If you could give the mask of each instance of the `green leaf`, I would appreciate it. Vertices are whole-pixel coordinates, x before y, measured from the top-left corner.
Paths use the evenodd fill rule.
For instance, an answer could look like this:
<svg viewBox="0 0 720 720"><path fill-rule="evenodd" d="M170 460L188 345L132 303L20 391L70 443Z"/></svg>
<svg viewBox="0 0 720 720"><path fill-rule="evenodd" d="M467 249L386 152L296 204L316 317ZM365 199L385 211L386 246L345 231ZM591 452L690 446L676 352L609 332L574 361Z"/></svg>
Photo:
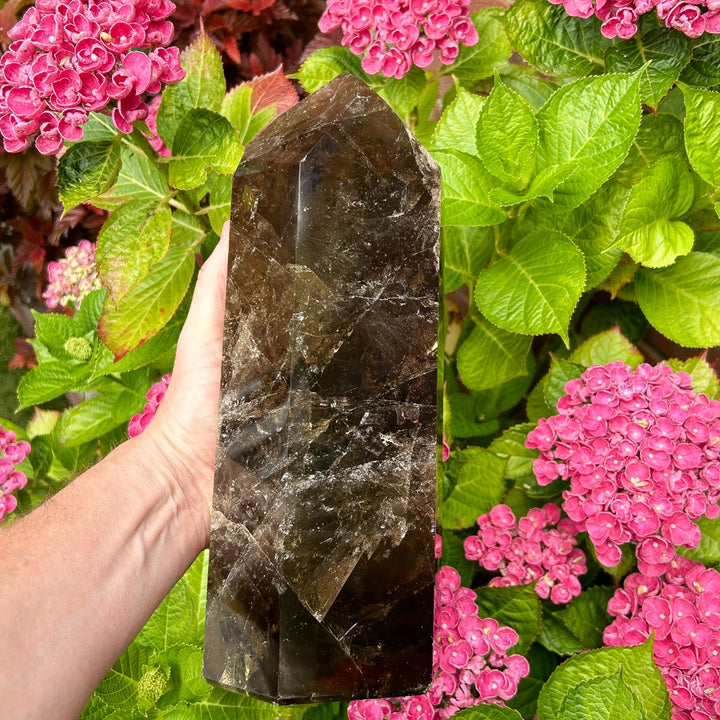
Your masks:
<svg viewBox="0 0 720 720"><path fill-rule="evenodd" d="M471 460L463 465L458 474L454 488L443 504L441 514L443 527L450 529L458 529L471 527L476 523L478 516L489 511L500 502L505 491L504 473L505 461L492 453L478 449L473 455Z"/></svg>
<svg viewBox="0 0 720 720"><path fill-rule="evenodd" d="M585 590L568 604L566 608L552 613L554 619L564 625L580 645L579 650L572 650L569 652L602 647L604 629L613 621L607 610L608 602L615 592L614 588L605 586L597 586ZM566 649L559 654L568 654ZM543 642L547 648L556 651ZM543 626L547 618L543 618Z"/></svg>
<svg viewBox="0 0 720 720"><path fill-rule="evenodd" d="M690 374L694 391L698 393L702 393L711 399L718 399L720 396L720 386L717 374L707 361L705 353L701 356L690 358L684 361L677 359L670 359L664 362L676 372L686 372Z"/></svg>
<svg viewBox="0 0 720 720"><path fill-rule="evenodd" d="M63 348L67 340L82 333L73 318L59 313L40 313L32 311L35 324L35 335L36 341L42 343L54 357L64 358L68 357Z"/></svg>
<svg viewBox="0 0 720 720"><path fill-rule="evenodd" d="M568 625L549 611L543 610L542 619L542 624L538 639L538 642L546 649L558 655L563 656L573 655L587 649L584 643L576 636Z"/></svg>
<svg viewBox="0 0 720 720"><path fill-rule="evenodd" d="M108 190L117 179L121 164L120 146L117 138L110 140L96 140L76 143L69 147L58 163L57 180L60 199L66 211L81 203L100 195Z"/></svg>
<svg viewBox="0 0 720 720"><path fill-rule="evenodd" d="M441 222L443 226L451 225L468 226L489 226L504 221L506 213L489 200L488 193L498 182L486 169L478 158L462 152L445 150L433 152L441 168L442 191L441 198Z"/></svg>
<svg viewBox="0 0 720 720"><path fill-rule="evenodd" d="M518 711L508 707L503 707L493 704L479 704L461 711L453 716L458 720L521 720L522 718Z"/></svg>
<svg viewBox="0 0 720 720"><path fill-rule="evenodd" d="M485 98L468 92L462 88L458 88L456 96L452 102L444 111L436 126L432 139L431 148L433 152L440 150L457 150L470 155L475 155L478 153L476 131L482 108L485 102Z"/></svg>
<svg viewBox="0 0 720 720"><path fill-rule="evenodd" d="M557 668L541 691L538 702L538 720L556 720L566 717L591 717L606 720L624 720L628 717L636 717L640 720L670 720L670 707L666 686L652 658L652 640L635 647L610 648L595 650L570 658ZM632 708L638 708L636 715L628 715L622 706L610 714L583 716L565 715L573 705L590 711L595 701L597 707L603 707L598 698L597 681L618 676L618 680L633 697ZM629 695L623 695L629 711Z"/></svg>
<svg viewBox="0 0 720 720"><path fill-rule="evenodd" d="M518 187L524 187L529 180L534 166L534 159L538 136L537 124L533 113L527 103L505 85L497 75L495 84L481 111L477 131L477 146L480 158L488 170L497 177Z"/></svg>
<svg viewBox="0 0 720 720"><path fill-rule="evenodd" d="M479 422L475 410L475 399L469 395L462 393L452 393L447 396L450 404L450 435L454 438L464 438L479 437L496 434L500 426L499 421L492 419Z"/></svg>
<svg viewBox="0 0 720 720"><path fill-rule="evenodd" d="M551 363L550 368L543 381L543 391L546 403L551 407L555 408L559 399L565 394L565 386L569 381L580 377L586 368L582 365L558 357L551 354Z"/></svg>
<svg viewBox="0 0 720 720"><path fill-rule="evenodd" d="M520 681L516 695L507 702L508 706L518 710L525 718L532 719L537 713L537 698L539 691L558 663L557 657L537 644L533 644L525 655L530 665L530 674Z"/></svg>
<svg viewBox="0 0 720 720"><path fill-rule="evenodd" d="M685 35L670 28L661 27L644 34L639 33L630 40L617 41L607 49L605 56L605 70L609 73L624 73L642 70L640 81L640 100L653 108L657 108L660 101L677 80L681 71L689 62L692 50L692 41Z"/></svg>
<svg viewBox="0 0 720 720"><path fill-rule="evenodd" d="M447 226L442 229L442 247L443 287L445 292L450 292L465 284L469 286L473 285L482 269L489 260L494 249L494 234L491 228L452 226Z"/></svg>
<svg viewBox="0 0 720 720"><path fill-rule="evenodd" d="M525 653L539 633L541 618L541 612L539 599L535 592L533 584L508 587L482 587L477 589L477 602L480 617L493 617L502 625L511 626L519 635L518 645L511 649L512 653Z"/></svg>
<svg viewBox="0 0 720 720"><path fill-rule="evenodd" d="M198 107L213 111L219 111L225 94L225 81L221 58L212 41L206 33L202 32L181 54L181 64L186 73L185 78L177 84L166 86L158 112L157 123L158 133L167 147L172 148L180 124L190 110Z"/></svg>
<svg viewBox="0 0 720 720"><path fill-rule="evenodd" d="M463 343L457 353L457 370L464 385L473 390L485 390L496 386L527 373L528 356L531 343L530 337L507 332L480 318L471 334Z"/></svg>
<svg viewBox="0 0 720 720"><path fill-rule="evenodd" d="M559 210L568 211L588 198L610 177L626 156L639 126L641 108L637 93L639 74L631 75L607 75L596 78L583 78L560 88L541 109L537 116L539 139L536 163L536 173L570 166L574 171L554 192L554 205Z"/></svg>
<svg viewBox="0 0 720 720"><path fill-rule="evenodd" d="M678 256L685 255L691 251L694 241L694 231L683 222L670 219L679 217L688 211L693 201L695 190L690 170L675 158L666 158L650 166L642 178L632 189L627 201L620 226L618 244L637 262L649 267L664 267L672 264Z"/></svg>
<svg viewBox="0 0 720 720"><path fill-rule="evenodd" d="M708 347L720 344L720 307L717 301L720 291L720 257L705 253L692 252L688 255L679 258L673 266L660 269L640 269L635 280L635 290L639 305L652 325L664 335L679 344L688 347Z"/></svg>
<svg viewBox="0 0 720 720"><path fill-rule="evenodd" d="M403 120L407 120L418 103L426 84L425 73L419 68L414 65L402 79L388 78L380 87L376 87L376 91Z"/></svg>
<svg viewBox="0 0 720 720"><path fill-rule="evenodd" d="M208 215L212 228L217 234L221 234L223 223L230 219L230 208L232 193L232 176L212 173L208 181L208 187L210 194L208 210Z"/></svg>
<svg viewBox="0 0 720 720"><path fill-rule="evenodd" d="M505 24L512 46L532 65L547 75L564 78L579 77L603 70L603 39L599 29L599 23L595 18L585 19L569 17L561 5L553 5L544 0L519 0L510 7L505 17Z"/></svg>
<svg viewBox="0 0 720 720"><path fill-rule="evenodd" d="M337 45L319 49L312 53L301 66L296 76L308 94L314 92L345 72L349 73L371 84L370 77L362 70L360 57L353 54L349 49Z"/></svg>
<svg viewBox="0 0 720 720"><path fill-rule="evenodd" d="M493 323L508 331L531 335L555 332L569 345L568 328L569 321L585 284L585 268L582 254L569 239L558 233L543 232L529 235L519 240L494 263L480 273L476 287L476 301L481 312Z"/></svg>
<svg viewBox="0 0 720 720"><path fill-rule="evenodd" d="M467 560L464 550L464 539L458 534L444 528L442 530L442 556L440 561L442 565L449 565L456 569L459 573L461 578L461 585L468 587L471 585L472 579L478 568L478 564L473 561Z"/></svg>
<svg viewBox="0 0 720 720"><path fill-rule="evenodd" d="M560 717L564 720L645 720L645 715L640 701L623 680L621 671L619 670L614 674L608 677L594 678L571 688L564 700L563 707Z"/></svg>
<svg viewBox="0 0 720 720"><path fill-rule="evenodd" d="M620 361L634 368L643 361L643 356L628 339L623 336L619 329L614 328L593 336L589 338L571 353L569 360L582 366L587 367L606 364L612 362Z"/></svg>
<svg viewBox="0 0 720 720"><path fill-rule="evenodd" d="M690 85L711 87L720 83L720 66L717 62L718 53L720 53L720 42L714 34L705 33L693 41L691 59L680 75L680 80Z"/></svg>
<svg viewBox="0 0 720 720"><path fill-rule="evenodd" d="M172 186L181 189L193 189L206 181L210 167L220 173L233 173L239 164L243 149L230 122L219 114L203 109L192 109L180 123L172 148L172 155L169 165L169 181Z"/></svg>
<svg viewBox="0 0 720 720"><path fill-rule="evenodd" d="M720 93L688 86L681 85L685 100L686 113L685 124L685 144L690 162L700 177L714 187L720 186L720 168L717 163L717 159L720 152Z"/></svg>
<svg viewBox="0 0 720 720"><path fill-rule="evenodd" d="M143 153L123 145L120 150L121 165L116 182L103 197L114 201L145 200L158 202L167 196L169 189L166 179L155 163Z"/></svg>
<svg viewBox="0 0 720 720"><path fill-rule="evenodd" d="M461 45L457 58L451 65L441 68L440 74L452 74L454 78L464 86L472 87L481 79L491 76L494 70L504 64L513 52L503 25L502 17L497 8L485 8L470 15L478 34L478 42L472 46Z"/></svg>
<svg viewBox="0 0 720 720"><path fill-rule="evenodd" d="M214 687L209 695L190 704L182 703L165 710L161 716L162 720L239 720L277 720L278 709L272 704Z"/></svg>
<svg viewBox="0 0 720 720"><path fill-rule="evenodd" d="M529 187L525 191L517 192L501 187L491 189L489 193L490 200L500 205L512 205L522 203L540 197L545 197L553 201L555 189L575 172L575 164L567 164L562 166L546 168L533 177Z"/></svg>
<svg viewBox="0 0 720 720"><path fill-rule="evenodd" d="M506 430L489 445L488 450L506 461L504 474L506 478L515 479L532 472L533 462L539 455L539 451L525 447L528 432L535 427L535 423L524 423L510 428Z"/></svg>
<svg viewBox="0 0 720 720"><path fill-rule="evenodd" d="M114 211L105 223L99 235L96 256L97 265L104 287L108 288L112 301L117 304L131 290L148 275L153 267L167 252L170 242L172 219L170 209L165 205L158 205L156 201L135 200L123 205Z"/></svg>
<svg viewBox="0 0 720 720"><path fill-rule="evenodd" d="M18 396L21 406L26 407L46 402L72 390L78 389L90 373L90 368L86 363L80 364L63 361L43 362L22 377L17 389Z"/></svg>
<svg viewBox="0 0 720 720"><path fill-rule="evenodd" d="M700 527L701 535L701 539L697 548L689 549L682 547L678 548L678 552L694 561L702 563L706 565L715 565L720 564L720 518L711 519L703 516L694 522Z"/></svg>
<svg viewBox="0 0 720 720"><path fill-rule="evenodd" d="M142 666L148 664L150 660L150 649L134 642L118 660L97 688L96 696L112 708L135 709L137 700L137 684L142 674Z"/></svg>
<svg viewBox="0 0 720 720"><path fill-rule="evenodd" d="M105 303L105 311L100 323L99 334L104 343L114 354L116 358L120 358L151 337L165 326L175 312L187 291L194 269L195 263L191 244L178 247L171 247L165 257L154 265L152 273L132 289L116 304L109 299Z"/></svg>

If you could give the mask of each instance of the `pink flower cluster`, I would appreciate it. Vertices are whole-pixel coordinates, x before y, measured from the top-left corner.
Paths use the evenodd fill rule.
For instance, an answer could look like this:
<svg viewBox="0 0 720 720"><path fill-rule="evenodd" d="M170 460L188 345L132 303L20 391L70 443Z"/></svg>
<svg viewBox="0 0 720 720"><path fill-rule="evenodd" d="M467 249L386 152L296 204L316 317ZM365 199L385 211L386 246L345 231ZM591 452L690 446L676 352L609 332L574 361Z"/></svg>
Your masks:
<svg viewBox="0 0 720 720"><path fill-rule="evenodd" d="M176 83L185 74L180 66L178 48L164 48L173 38L173 25L167 19L176 7L170 0L37 0L20 21L7 32L12 41L9 49L0 59L0 131L7 152L20 152L27 148L33 135L38 150L44 154L56 154L65 140L76 141L83 137L82 125L87 121L89 112L102 110L113 100L118 102L112 112L113 122L121 132L130 133L133 121L146 119L148 108L141 96L145 93L159 93L164 83Z"/></svg>
<svg viewBox="0 0 720 720"><path fill-rule="evenodd" d="M542 508L534 508L518 521L510 508L503 504L497 505L488 513L478 517L478 533L465 539L464 548L467 559L477 561L485 570L500 571L501 576L490 579L489 585L498 587L528 584L536 582L535 589L538 596L550 599L553 603L560 604L566 603L581 593L581 587L578 577L587 571L585 554L576 546L576 524L569 519L560 520L561 512L557 505L549 503Z"/></svg>
<svg viewBox="0 0 720 720"><path fill-rule="evenodd" d="M635 573L627 577L622 588L618 589L608 605L608 612L616 618L604 631L604 642L611 646L631 646L643 643L654 633L654 659L666 683L673 709L672 720L710 720L720 717L720 572L678 555L667 567L663 577L651 576Z"/></svg>
<svg viewBox="0 0 720 720"><path fill-rule="evenodd" d="M16 490L24 487L28 481L24 473L18 471L14 468L27 457L31 449L30 444L24 441L17 441L17 435L12 431L4 428L0 424L0 521L17 507L17 499L11 493Z"/></svg>
<svg viewBox="0 0 720 720"><path fill-rule="evenodd" d="M93 290L102 288L100 282L95 261L96 244L86 240L81 240L78 245L67 248L64 259L48 263L47 268L48 285L42 296L48 308L53 309L59 306L75 308L79 308L84 298Z"/></svg>
<svg viewBox="0 0 720 720"><path fill-rule="evenodd" d="M655 8L658 17L667 27L676 29L692 38L698 37L704 33L720 33L720 3L716 0L548 0L554 4L562 4L570 16L585 18L595 15L602 21L601 30L602 34L609 38L619 37L625 40L637 33L639 17Z"/></svg>
<svg viewBox="0 0 720 720"><path fill-rule="evenodd" d="M479 618L475 591L460 586L460 576L454 568L443 565L436 574L433 664L433 682L429 691L422 695L399 698L353 701L348 706L348 720L440 720L450 717L462 709L481 703L496 703L501 705L516 694L519 681L529 674L529 664L522 655L507 655L510 648L518 642L518 635L512 628L500 626L494 619Z"/></svg>
<svg viewBox="0 0 720 720"><path fill-rule="evenodd" d="M687 372L674 373L669 367L641 364L634 370L620 362L588 368L579 379L566 383L566 394L557 402L558 415L542 420L528 435L526 446L542 451L533 466L539 484L546 485L559 477L571 484L564 492L562 507L581 531L587 531L600 561L608 567L620 562L622 543L635 542L638 568L645 575L658 576L676 555L675 546L697 547L701 532L694 521L704 515L713 518L720 513L720 402L694 392Z"/></svg>
<svg viewBox="0 0 720 720"><path fill-rule="evenodd" d="M152 385L146 394L146 398L147 402L142 412L134 415L129 422L128 431L129 438L135 437L143 432L154 416L163 398L171 380L171 374L166 374L159 381Z"/></svg>
<svg viewBox="0 0 720 720"><path fill-rule="evenodd" d="M435 51L439 51L440 62L450 65L457 57L460 44L471 46L478 42L478 34L468 14L469 0L328 0L326 9L319 21L320 30L326 33L341 26L343 33L342 44L358 55L364 54L361 67L370 74L381 73L388 77L402 78L413 65L423 68L431 64Z"/></svg>

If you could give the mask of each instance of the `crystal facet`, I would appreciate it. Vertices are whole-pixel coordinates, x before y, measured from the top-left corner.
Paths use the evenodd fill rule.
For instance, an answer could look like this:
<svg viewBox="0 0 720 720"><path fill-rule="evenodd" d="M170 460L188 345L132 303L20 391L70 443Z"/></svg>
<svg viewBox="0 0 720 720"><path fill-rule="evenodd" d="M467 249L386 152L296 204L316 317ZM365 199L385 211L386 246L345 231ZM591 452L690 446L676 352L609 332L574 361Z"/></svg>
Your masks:
<svg viewBox="0 0 720 720"><path fill-rule="evenodd" d="M204 673L213 683L277 702L408 695L424 691L431 681L433 612L439 184L437 167L389 107L359 80L344 75L290 109L249 145L234 180L219 431L208 586Z"/></svg>

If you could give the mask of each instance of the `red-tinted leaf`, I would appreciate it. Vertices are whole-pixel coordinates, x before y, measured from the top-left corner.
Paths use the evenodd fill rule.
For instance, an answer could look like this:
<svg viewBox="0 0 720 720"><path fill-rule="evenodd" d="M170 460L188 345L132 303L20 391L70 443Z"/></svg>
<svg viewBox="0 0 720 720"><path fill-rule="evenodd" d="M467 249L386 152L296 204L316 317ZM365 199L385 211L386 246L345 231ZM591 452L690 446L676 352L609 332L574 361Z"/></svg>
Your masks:
<svg viewBox="0 0 720 720"><path fill-rule="evenodd" d="M278 66L275 70L255 78L246 84L252 87L251 110L253 116L265 108L273 106L275 110L275 116L279 115L297 103L299 99L293 85L283 72L282 67Z"/></svg>

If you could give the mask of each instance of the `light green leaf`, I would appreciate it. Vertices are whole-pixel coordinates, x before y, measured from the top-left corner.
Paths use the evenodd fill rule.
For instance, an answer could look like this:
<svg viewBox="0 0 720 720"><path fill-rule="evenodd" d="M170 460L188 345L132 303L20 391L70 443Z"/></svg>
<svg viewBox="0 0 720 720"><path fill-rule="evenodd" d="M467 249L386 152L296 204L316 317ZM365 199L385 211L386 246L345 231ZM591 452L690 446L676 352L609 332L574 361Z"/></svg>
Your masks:
<svg viewBox="0 0 720 720"><path fill-rule="evenodd" d="M458 720L522 720L522 717L518 711L508 707L503 707L493 704L479 704L461 711L454 716Z"/></svg>
<svg viewBox="0 0 720 720"><path fill-rule="evenodd" d="M536 172L571 166L574 172L554 191L554 206L559 210L568 211L588 198L610 177L626 156L639 126L641 110L637 92L639 75L607 75L596 78L583 78L560 88L541 109L537 116L539 139L536 161Z"/></svg>
<svg viewBox="0 0 720 720"><path fill-rule="evenodd" d="M568 238L554 232L537 232L529 235L518 241L493 264L481 272L476 287L476 301L481 312L493 323L511 332L531 335L555 332L569 345L568 328L569 320L585 285L585 268L582 254Z"/></svg>
<svg viewBox="0 0 720 720"><path fill-rule="evenodd" d="M470 155L477 155L477 139L475 130L477 126L482 108L485 102L485 98L471 93L461 88L458 88L456 97L450 105L446 108L437 124L432 138L431 147L432 151L443 150L457 150Z"/></svg>
<svg viewBox="0 0 720 720"><path fill-rule="evenodd" d="M83 141L108 140L114 139L120 132L115 126L110 116L97 112L90 112L88 115L88 121L82 126L83 134Z"/></svg>
<svg viewBox="0 0 720 720"><path fill-rule="evenodd" d="M413 109L417 106L426 84L425 74L419 67L413 66L407 74L401 79L389 78L380 86L375 87L376 91L403 120L407 121L411 114Z"/></svg>
<svg viewBox="0 0 720 720"><path fill-rule="evenodd" d="M704 354L700 356L691 358L684 361L677 359L670 359L664 362L676 372L684 371L690 374L693 388L695 392L705 394L711 399L718 399L720 396L720 385L718 381L718 377L712 366L707 362L706 355Z"/></svg>
<svg viewBox="0 0 720 720"><path fill-rule="evenodd" d="M118 660L98 687L95 696L113 708L135 709L137 698L137 683L142 674L142 666L148 664L150 660L150 649L134 642Z"/></svg>
<svg viewBox="0 0 720 720"><path fill-rule="evenodd" d="M447 396L450 404L450 435L454 438L469 438L493 435L501 428L498 420L494 419L479 421L475 411L475 402L473 397L464 393L452 393Z"/></svg>
<svg viewBox="0 0 720 720"><path fill-rule="evenodd" d="M477 589L477 602L480 617L493 617L502 625L511 626L519 635L518 644L511 649L510 653L525 653L537 636L540 629L541 617L540 602L532 584L508 587L482 587Z"/></svg>
<svg viewBox="0 0 720 720"><path fill-rule="evenodd" d="M180 124L190 110L198 107L213 111L219 111L225 94L225 81L221 58L212 41L206 33L202 32L181 54L181 64L186 73L185 78L177 84L166 86L158 112L157 123L158 133L167 147L171 148Z"/></svg>
<svg viewBox="0 0 720 720"><path fill-rule="evenodd" d="M649 267L664 267L672 264L678 256L685 255L691 251L694 241L694 231L683 222L673 220L688 211L693 201L695 189L690 170L675 158L666 158L650 166L639 182L632 188L625 207L620 227L617 244L637 262Z"/></svg>
<svg viewBox="0 0 720 720"><path fill-rule="evenodd" d="M166 253L170 243L172 220L170 209L165 205L158 205L157 201L136 200L123 205L113 212L104 225L99 235L96 256L99 273L104 287L108 288L112 302L117 303L133 288L148 275L153 267Z"/></svg>
<svg viewBox="0 0 720 720"><path fill-rule="evenodd" d="M720 186L720 168L717 159L720 154L720 93L704 89L695 88L685 85L681 85L685 100L686 113L685 124L685 143L690 163L702 179L715 187Z"/></svg>
<svg viewBox="0 0 720 720"><path fill-rule="evenodd" d="M442 229L442 243L441 241L444 292L450 292L466 283L470 287L476 280L481 270L491 257L494 247L494 234L491 228L453 226L447 226Z"/></svg>
<svg viewBox="0 0 720 720"><path fill-rule="evenodd" d="M232 185L233 179L231 175L211 174L208 180L208 187L210 194L208 210L208 215L212 228L217 234L221 234L223 223L230 219L230 208L232 193Z"/></svg>
<svg viewBox="0 0 720 720"><path fill-rule="evenodd" d="M519 204L540 197L545 197L552 201L554 190L575 172L575 164L568 164L557 167L546 168L533 177L529 187L525 191L515 192L504 187L498 187L490 190L489 197L492 202L505 206Z"/></svg>
<svg viewBox="0 0 720 720"><path fill-rule="evenodd" d="M524 423L512 427L506 430L489 445L488 450L506 461L505 470L505 477L512 479L519 478L528 473L532 473L533 461L539 457L539 451L525 447L528 432L535 427L535 423Z"/></svg>
<svg viewBox="0 0 720 720"><path fill-rule="evenodd" d="M239 720L277 720L277 708L272 704L217 688L213 688L208 696L191 704L181 703L164 711L160 717L164 720Z"/></svg>
<svg viewBox="0 0 720 720"><path fill-rule="evenodd" d="M169 191L167 181L155 163L143 153L123 145L120 149L121 165L117 180L107 193L103 196L103 200L109 199L113 201L144 200L159 202L166 197Z"/></svg>
<svg viewBox="0 0 720 720"><path fill-rule="evenodd" d="M561 712L558 718L562 720L645 720L645 715L640 701L624 682L620 669L614 674L608 677L594 678L572 688L565 698Z"/></svg>
<svg viewBox="0 0 720 720"><path fill-rule="evenodd" d="M634 368L643 361L643 356L616 327L593 336L589 338L570 354L569 361L587 367L606 364L612 362L620 361Z"/></svg>
<svg viewBox="0 0 720 720"><path fill-rule="evenodd" d="M98 140L79 142L70 146L58 162L57 181L60 199L66 211L107 191L117 179L121 164L119 140L117 138L110 140Z"/></svg>
<svg viewBox="0 0 720 720"><path fill-rule="evenodd" d="M531 343L530 337L507 332L493 325L484 319L479 319L471 334L461 345L457 355L457 368L461 379L467 388L474 390L485 390L496 386L527 373L528 356Z"/></svg>
<svg viewBox="0 0 720 720"><path fill-rule="evenodd" d="M692 50L692 56L690 61L683 70L680 76L680 80L690 85L710 87L720 84L720 66L717 62L718 53L720 53L720 40L713 34L705 33L693 41Z"/></svg>
<svg viewBox="0 0 720 720"><path fill-rule="evenodd" d="M624 686L634 697L640 713L637 720L670 720L670 707L666 686L652 658L652 640L636 647L608 648L595 650L570 658L557 668L541 691L538 703L538 720L557 720L563 717L571 702L577 705L589 696L594 697L593 684L599 680L619 675ZM618 707L617 714L597 716L606 719L624 720L628 716Z"/></svg>
<svg viewBox="0 0 720 720"><path fill-rule="evenodd" d="M122 357L158 332L172 317L187 291L195 265L192 246L185 245L178 247L171 247L165 257L154 265L152 273L127 293L117 305L108 299L105 305L105 311L100 323L99 332L101 339L117 358Z"/></svg>
<svg viewBox="0 0 720 720"><path fill-rule="evenodd" d="M613 621L607 610L607 603L614 594L615 588L606 586L597 586L585 590L564 608L553 613L554 618L564 624L574 637L578 639L582 650L603 647L603 631Z"/></svg>
<svg viewBox="0 0 720 720"><path fill-rule="evenodd" d="M353 54L349 49L337 45L319 49L312 53L301 66L296 76L308 94L314 92L345 72L352 74L370 84L370 76L362 70L360 57Z"/></svg>
<svg viewBox="0 0 720 720"><path fill-rule="evenodd" d="M458 529L471 527L476 523L478 516L489 511L500 502L505 491L504 473L505 461L492 453L478 449L470 461L463 465L458 474L454 489L442 504L442 526L449 529Z"/></svg>
<svg viewBox="0 0 720 720"><path fill-rule="evenodd" d="M682 547L678 548L679 553L693 560L708 565L716 565L720 564L720 518L711 519L703 516L694 522L699 526L701 533L701 539L697 548L689 549Z"/></svg>
<svg viewBox="0 0 720 720"><path fill-rule="evenodd" d="M470 15L478 34L478 42L472 46L461 45L457 59L450 65L441 67L440 74L451 74L463 85L471 87L484 78L491 76L494 70L504 64L513 51L504 28L500 11L496 8L485 8Z"/></svg>
<svg viewBox="0 0 720 720"><path fill-rule="evenodd" d="M685 347L708 347L720 344L720 307L718 300L720 289L720 257L705 253L692 252L688 255L679 258L673 266L660 269L642 269L638 272L634 283L638 302L649 321L665 336Z"/></svg>
<svg viewBox="0 0 720 720"><path fill-rule="evenodd" d="M243 149L230 122L219 114L203 109L192 109L180 123L172 148L172 155L169 165L169 181L172 186L181 189L192 189L204 183L207 178L209 167L224 174L233 173L236 169L242 156Z"/></svg>
<svg viewBox="0 0 720 720"><path fill-rule="evenodd" d="M594 18L586 19L570 17L561 5L553 5L544 0L518 0L509 9L505 18L505 25L513 47L533 66L550 76L565 78L579 77L603 70L603 46L605 42L599 30L599 22Z"/></svg>
<svg viewBox="0 0 720 720"><path fill-rule="evenodd" d="M692 48L692 40L671 28L662 27L643 34L639 33L630 40L618 40L609 47L605 55L605 70L609 73L624 73L642 70L640 82L640 100L653 108L657 108L660 101L677 80L680 73L690 59Z"/></svg>
<svg viewBox="0 0 720 720"><path fill-rule="evenodd" d="M59 361L43 362L22 377L17 390L18 398L22 407L27 407L46 402L72 390L76 390L81 387L90 374L90 367L86 364L82 364Z"/></svg>
<svg viewBox="0 0 720 720"><path fill-rule="evenodd" d="M478 158L462 152L450 151L435 151L434 156L441 168L442 191L441 198L441 225L478 226L489 226L503 221L507 215L489 200L488 192L499 182L490 175Z"/></svg>
<svg viewBox="0 0 720 720"><path fill-rule="evenodd" d="M533 113L527 103L505 85L497 75L495 84L482 109L477 127L477 147L480 158L488 170L498 178L520 188L526 185L533 171L535 151L538 138L537 124Z"/></svg>

